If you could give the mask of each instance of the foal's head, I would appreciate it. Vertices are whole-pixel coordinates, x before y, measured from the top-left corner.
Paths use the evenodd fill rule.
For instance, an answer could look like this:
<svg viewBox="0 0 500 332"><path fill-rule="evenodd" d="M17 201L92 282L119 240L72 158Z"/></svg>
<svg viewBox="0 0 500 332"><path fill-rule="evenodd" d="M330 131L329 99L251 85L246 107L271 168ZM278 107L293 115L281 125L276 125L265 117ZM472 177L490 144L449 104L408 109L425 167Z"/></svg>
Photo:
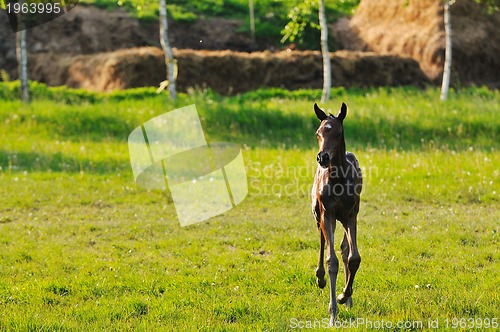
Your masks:
<svg viewBox="0 0 500 332"><path fill-rule="evenodd" d="M340 145L343 144L343 121L347 112L347 107L343 102L339 113L336 117L331 114L328 116L314 103L314 109L317 117L322 121L316 133L319 146L319 152L317 156L317 162L324 168L328 167L333 159L336 152Z"/></svg>

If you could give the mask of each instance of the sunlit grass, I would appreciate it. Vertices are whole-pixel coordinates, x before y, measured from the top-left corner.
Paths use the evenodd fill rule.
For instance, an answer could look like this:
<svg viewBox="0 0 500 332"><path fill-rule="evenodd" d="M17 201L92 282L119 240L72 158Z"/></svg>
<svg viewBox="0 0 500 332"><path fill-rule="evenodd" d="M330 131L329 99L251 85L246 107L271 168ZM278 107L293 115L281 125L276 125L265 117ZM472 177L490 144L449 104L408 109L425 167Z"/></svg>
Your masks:
<svg viewBox="0 0 500 332"><path fill-rule="evenodd" d="M275 90L225 98L209 93L182 94L175 104L163 96L138 98L86 97L77 101L49 101L40 96L28 107L14 101L0 101L0 268L0 330L47 330L51 331L112 330L174 330L178 331L251 330L282 331L290 328L292 319L311 321L327 318L328 292L317 288L314 273L319 242L310 208L309 190L315 169L315 120L312 108L317 91L296 92L301 98ZM353 90L334 90L334 99L322 107L334 113L343 100L349 105L346 123L347 148L356 154L363 169L364 178L358 240L362 261L355 285L353 310L340 309L339 320L362 319L376 321L440 320L442 330L446 318L499 318L498 276L499 164L499 94L478 88L451 94L450 103L440 103L437 90L389 89ZM248 197L234 209L205 223L180 228L170 194L136 187L129 164L127 134L143 121L177 107L196 103L208 140L240 142L246 164L249 188ZM342 231L338 224L336 235L338 247ZM462 124L461 132L449 130ZM337 288L344 286L340 276Z"/></svg>

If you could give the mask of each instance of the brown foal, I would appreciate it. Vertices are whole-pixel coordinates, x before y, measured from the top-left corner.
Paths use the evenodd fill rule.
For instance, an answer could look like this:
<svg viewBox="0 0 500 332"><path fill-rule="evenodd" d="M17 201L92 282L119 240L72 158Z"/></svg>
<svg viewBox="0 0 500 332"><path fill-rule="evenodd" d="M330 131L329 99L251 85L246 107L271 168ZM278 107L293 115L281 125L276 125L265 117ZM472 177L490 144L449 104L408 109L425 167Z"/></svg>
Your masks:
<svg viewBox="0 0 500 332"><path fill-rule="evenodd" d="M339 264L334 248L334 233L336 225L336 219L340 221L344 229L344 236L340 247L345 273L345 287L338 297L337 302L348 307L352 307L352 290L354 278L361 261L356 242L356 227L360 201L360 195L362 187L362 177L360 167L354 154L346 152L343 122L346 116L347 108L343 102L340 111L336 117L331 114L328 116L314 103L314 110L321 123L316 133L319 146L319 152L317 156L318 165L312 190L312 211L317 222L320 238L320 250L318 266L316 272L318 286L323 289L326 284L324 262L325 241L328 248L327 265L330 283L330 301L329 305L330 325L334 324L338 310L337 304L335 300L336 294L336 282Z"/></svg>

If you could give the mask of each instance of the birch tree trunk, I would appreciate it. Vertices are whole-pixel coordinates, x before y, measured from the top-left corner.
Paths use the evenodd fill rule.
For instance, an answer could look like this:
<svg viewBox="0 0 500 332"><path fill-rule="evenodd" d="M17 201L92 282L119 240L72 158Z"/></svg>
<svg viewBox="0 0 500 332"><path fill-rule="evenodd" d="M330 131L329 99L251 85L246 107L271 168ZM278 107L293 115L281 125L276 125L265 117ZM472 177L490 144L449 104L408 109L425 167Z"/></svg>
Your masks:
<svg viewBox="0 0 500 332"><path fill-rule="evenodd" d="M168 73L168 88L171 99L176 99L176 75L175 71L176 71L174 59L172 50L168 38L168 25L167 21L166 0L159 0L160 27L160 41L163 51L165 55L165 61Z"/></svg>
<svg viewBox="0 0 500 332"><path fill-rule="evenodd" d="M254 13L254 9L253 0L249 0L249 6L250 24L250 28L252 41L255 41L255 24Z"/></svg>
<svg viewBox="0 0 500 332"><path fill-rule="evenodd" d="M16 34L16 54L18 65L18 71L20 82L20 89L21 93L20 98L25 103L29 103L29 89L27 69L27 58L26 35L26 31L23 22L22 14L19 12L18 19L18 31ZM22 5L25 1L21 1L20 4Z"/></svg>
<svg viewBox="0 0 500 332"><path fill-rule="evenodd" d="M319 21L321 29L321 47L323 62L323 89L321 101L324 102L329 99L330 95L331 81L331 66L329 53L328 46L328 29L325 12L324 0L318 0L319 14Z"/></svg>
<svg viewBox="0 0 500 332"><path fill-rule="evenodd" d="M445 37L445 58L442 83L440 99L444 102L447 98L449 89L451 72L452 56L452 35L450 13L449 9L450 5L450 0L445 0L444 7L444 15Z"/></svg>

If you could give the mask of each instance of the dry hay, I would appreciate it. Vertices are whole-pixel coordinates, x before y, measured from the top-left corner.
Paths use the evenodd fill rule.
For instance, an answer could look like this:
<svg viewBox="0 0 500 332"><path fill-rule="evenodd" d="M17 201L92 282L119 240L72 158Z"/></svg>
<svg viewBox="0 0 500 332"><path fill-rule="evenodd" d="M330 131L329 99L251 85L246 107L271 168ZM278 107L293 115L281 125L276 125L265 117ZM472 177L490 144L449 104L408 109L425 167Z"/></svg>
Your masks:
<svg viewBox="0 0 500 332"><path fill-rule="evenodd" d="M115 52L100 53L89 55L62 55L51 53L30 54L28 64L29 74L32 79L54 86L64 85L74 88L81 88L96 91L111 91L120 89L154 85L164 80L165 65L162 58L163 54L160 49L149 47L120 50Z"/></svg>
<svg viewBox="0 0 500 332"><path fill-rule="evenodd" d="M305 52L287 51L277 53L265 52L253 52L174 50L174 54L178 64L178 73L177 84L179 91L187 91L190 87L209 88L223 94L232 94L267 87L281 87L289 89L310 88L322 88L322 60L320 52L310 51ZM105 91L144 86L156 86L165 79L165 64L162 51L154 47L143 47L90 55L64 56L53 54L39 54L31 55L29 62L30 77L53 86L61 85L98 91ZM420 86L428 81L414 59L391 56L382 56L371 53L341 51L332 54L332 86L341 86L352 87L412 85Z"/></svg>
<svg viewBox="0 0 500 332"><path fill-rule="evenodd" d="M351 20L343 19L334 25L334 36L341 47L349 50L372 51L378 54L392 54L411 57L418 61L429 78L439 80L442 73L444 58L444 43L443 0L420 0L416 1L398 0L388 0L383 2L376 0L362 0L358 9ZM497 30L500 25L500 13L487 15L483 9L471 0L459 0L451 8L451 18L453 33L453 71L455 79L459 79L462 83L494 83L499 81L500 65L500 35Z"/></svg>

